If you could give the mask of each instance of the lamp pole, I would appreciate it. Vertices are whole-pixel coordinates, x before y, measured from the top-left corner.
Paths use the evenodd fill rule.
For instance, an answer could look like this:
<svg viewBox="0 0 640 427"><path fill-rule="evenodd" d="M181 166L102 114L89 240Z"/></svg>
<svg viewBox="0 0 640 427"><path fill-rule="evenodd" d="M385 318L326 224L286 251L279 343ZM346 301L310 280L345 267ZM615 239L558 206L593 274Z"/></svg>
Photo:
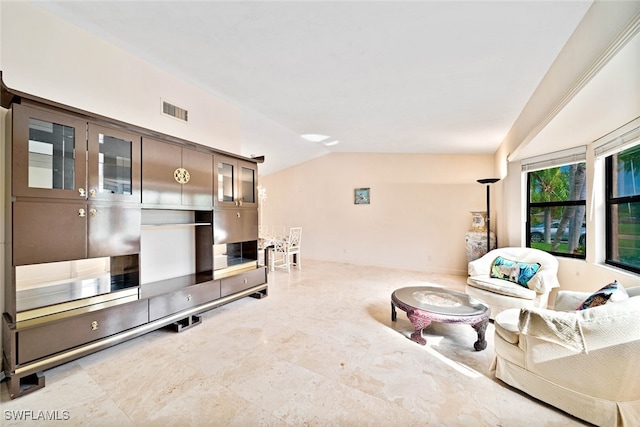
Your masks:
<svg viewBox="0 0 640 427"><path fill-rule="evenodd" d="M490 245L490 185L500 180L499 178L488 178L484 179L480 179L476 181L481 184L486 185L486 192L487 214L487 254L491 250Z"/></svg>

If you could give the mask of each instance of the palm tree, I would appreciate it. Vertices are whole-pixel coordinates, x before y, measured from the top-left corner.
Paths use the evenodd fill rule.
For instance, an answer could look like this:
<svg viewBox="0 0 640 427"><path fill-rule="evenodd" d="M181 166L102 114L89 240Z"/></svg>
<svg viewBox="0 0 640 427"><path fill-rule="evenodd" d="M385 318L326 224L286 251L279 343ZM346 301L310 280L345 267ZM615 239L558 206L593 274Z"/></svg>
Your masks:
<svg viewBox="0 0 640 427"><path fill-rule="evenodd" d="M563 212L552 246L551 251L556 251L561 242L562 237L567 226L569 226L568 253L573 253L578 246L581 233L581 228L584 221L586 208L583 206L566 206ZM569 184L570 191L568 200L573 201L586 199L586 163L570 164L567 183Z"/></svg>
<svg viewBox="0 0 640 427"><path fill-rule="evenodd" d="M535 171L530 173L531 192L531 203L561 201L566 200L568 192L568 184L565 173L563 173L560 167L551 168ZM543 213L544 217L543 221L544 225L544 242L551 243L551 238L552 210L557 210L548 206L543 208Z"/></svg>

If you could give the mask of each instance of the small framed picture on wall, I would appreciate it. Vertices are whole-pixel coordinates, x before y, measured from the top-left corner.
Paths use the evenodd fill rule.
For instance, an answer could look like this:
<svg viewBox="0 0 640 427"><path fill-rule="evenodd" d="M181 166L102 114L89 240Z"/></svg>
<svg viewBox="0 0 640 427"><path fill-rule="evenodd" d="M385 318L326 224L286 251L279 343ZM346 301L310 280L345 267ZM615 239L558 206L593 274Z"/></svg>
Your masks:
<svg viewBox="0 0 640 427"><path fill-rule="evenodd" d="M370 204L370 188L358 188L354 190L354 204Z"/></svg>

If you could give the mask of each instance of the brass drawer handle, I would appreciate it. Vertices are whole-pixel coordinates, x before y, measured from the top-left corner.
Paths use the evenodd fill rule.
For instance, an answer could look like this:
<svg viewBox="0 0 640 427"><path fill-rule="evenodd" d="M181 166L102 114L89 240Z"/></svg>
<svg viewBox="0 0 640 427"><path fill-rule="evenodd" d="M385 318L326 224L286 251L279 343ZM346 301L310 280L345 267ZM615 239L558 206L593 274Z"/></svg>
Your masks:
<svg viewBox="0 0 640 427"><path fill-rule="evenodd" d="M190 294L188 295L187 296L187 301L191 301L192 299L192 295Z"/></svg>
<svg viewBox="0 0 640 427"><path fill-rule="evenodd" d="M91 326L91 330L93 331L98 330L98 322L96 321L92 321Z"/></svg>
<svg viewBox="0 0 640 427"><path fill-rule="evenodd" d="M80 197L84 197L86 196L86 192L84 188L78 188L78 192Z"/></svg>
<svg viewBox="0 0 640 427"><path fill-rule="evenodd" d="M89 192L89 194L91 198L95 198L96 196L96 191L95 189L91 189Z"/></svg>
<svg viewBox="0 0 640 427"><path fill-rule="evenodd" d="M86 213L85 209L81 208L78 211L78 216L81 217L85 217L86 215Z"/></svg>
<svg viewBox="0 0 640 427"><path fill-rule="evenodd" d="M89 212L91 216L96 216L97 214L97 210L95 209L90 209Z"/></svg>

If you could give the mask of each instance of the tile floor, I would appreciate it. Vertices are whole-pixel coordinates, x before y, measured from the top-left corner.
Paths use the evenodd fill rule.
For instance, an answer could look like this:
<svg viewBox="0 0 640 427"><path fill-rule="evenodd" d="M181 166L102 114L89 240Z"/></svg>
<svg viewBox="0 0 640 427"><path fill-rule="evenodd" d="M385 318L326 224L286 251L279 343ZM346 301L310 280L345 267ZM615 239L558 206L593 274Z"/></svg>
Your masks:
<svg viewBox="0 0 640 427"><path fill-rule="evenodd" d="M401 310L395 323L390 321L390 294L396 288L430 283L463 290L465 277L461 277L305 260L303 270L279 271L269 274L269 296L261 300L246 298L205 313L202 324L181 334L162 329L45 372L47 387L12 401L3 382L1 398L2 426L20 425L163 426L171 425L244 426L371 426L386 425L427 426L577 426L586 424L497 381L489 369L493 354L493 324L487 329L488 348L480 353L473 350L476 334L469 325L433 324L423 331L428 343L423 347L407 339L413 328ZM17 415L38 417L45 410L67 419L53 422L15 420Z"/></svg>

